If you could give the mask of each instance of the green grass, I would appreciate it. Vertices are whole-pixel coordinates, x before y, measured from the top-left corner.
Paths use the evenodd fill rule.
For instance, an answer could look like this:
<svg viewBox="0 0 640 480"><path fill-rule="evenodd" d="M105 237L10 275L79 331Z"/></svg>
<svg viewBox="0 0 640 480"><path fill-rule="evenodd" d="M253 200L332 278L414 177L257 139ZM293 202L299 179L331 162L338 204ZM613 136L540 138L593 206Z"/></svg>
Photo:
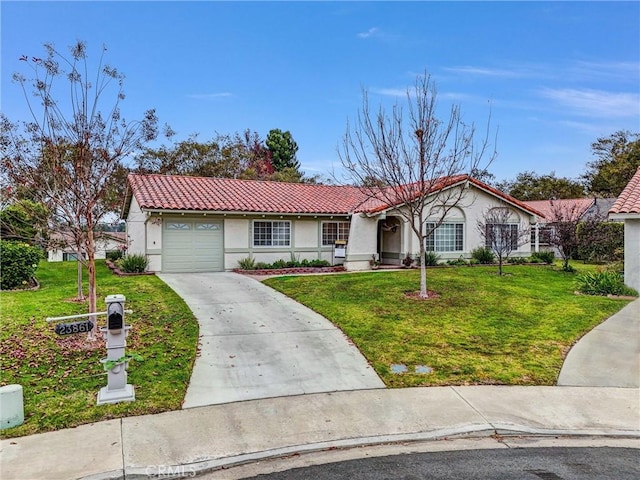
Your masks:
<svg viewBox="0 0 640 480"><path fill-rule="evenodd" d="M544 266L505 266L505 276L497 276L495 267L453 268L429 269L427 273L428 288L441 296L427 300L409 298L404 293L419 290L419 270L320 276L280 277L268 279L265 283L317 311L341 328L370 362L388 387L431 385L501 384L512 385L555 385L564 358L569 349L580 337L628 303L623 300L574 295L575 275ZM404 364L410 369L406 374L391 373L390 364ZM413 373L416 365L430 366L434 371L428 375ZM579 273L594 269L585 265L575 265Z"/></svg>
<svg viewBox="0 0 640 480"><path fill-rule="evenodd" d="M2 358L0 385L21 384L24 390L25 421L23 425L2 431L3 437L19 436L70 427L101 420L173 410L181 408L196 354L198 337L198 324L188 307L174 292L155 276L118 277L112 274L101 261L97 264L98 310L105 311L104 297L111 294L126 295L126 308L135 312L126 316L126 323L133 326L127 339L127 352L141 355L143 360L130 362L127 381L135 386L135 402L96 406L97 391L108 381L99 360L106 356L103 339L97 342L98 348L92 350L79 348L80 341L87 337L83 333L62 338L54 333L54 323L46 323L45 317L87 313L87 304L72 301L76 294L76 262L42 263L36 273L41 286L38 291L0 292L2 327L0 331L0 354ZM104 326L105 316L98 318Z"/></svg>

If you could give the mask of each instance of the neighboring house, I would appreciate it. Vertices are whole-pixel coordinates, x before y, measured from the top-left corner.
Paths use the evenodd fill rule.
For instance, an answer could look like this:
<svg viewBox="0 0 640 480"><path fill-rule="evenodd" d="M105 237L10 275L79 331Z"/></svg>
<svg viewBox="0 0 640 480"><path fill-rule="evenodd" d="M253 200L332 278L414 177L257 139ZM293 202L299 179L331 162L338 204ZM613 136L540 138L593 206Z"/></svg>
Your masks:
<svg viewBox="0 0 640 480"><path fill-rule="evenodd" d="M624 279L626 285L640 292L640 166L632 178L609 211L609 217L611 220L624 221Z"/></svg>
<svg viewBox="0 0 640 480"><path fill-rule="evenodd" d="M404 205L389 205L376 199L368 198L358 187L284 183L220 178L131 174L128 178L128 187L122 216L126 221L129 253L145 254L149 260L149 270L167 272L220 271L236 268L239 260L250 256L259 262L271 262L281 259L323 259L335 264L343 263L348 270L367 270L373 255L384 264L399 265L406 255L415 255L419 250L419 240L399 213ZM535 224L540 213L521 202L479 181L464 175L443 179L448 188L465 190L460 206L451 209L444 222L427 241L427 246L437 252L443 259L464 257L469 259L471 250L484 244L476 225L488 209L497 206L506 206L512 211L512 224ZM527 242L513 255L528 255L532 249Z"/></svg>
<svg viewBox="0 0 640 480"><path fill-rule="evenodd" d="M560 253L549 243L554 231L553 221L560 216L564 219L570 221L579 221L585 219L597 217L606 220L608 211L616 200L607 198L603 199L595 198L579 198L577 199L556 199L533 201L524 201L523 203L529 207L541 213L542 217L538 223L533 226L531 233L531 245L532 251L537 252L543 250L553 250L556 254Z"/></svg>
<svg viewBox="0 0 640 480"><path fill-rule="evenodd" d="M95 259L105 259L108 252L126 249L126 233L122 232L95 232ZM61 261L76 261L78 254L74 239L70 234L53 234L52 239L57 246L53 247L48 250L48 261L52 262Z"/></svg>

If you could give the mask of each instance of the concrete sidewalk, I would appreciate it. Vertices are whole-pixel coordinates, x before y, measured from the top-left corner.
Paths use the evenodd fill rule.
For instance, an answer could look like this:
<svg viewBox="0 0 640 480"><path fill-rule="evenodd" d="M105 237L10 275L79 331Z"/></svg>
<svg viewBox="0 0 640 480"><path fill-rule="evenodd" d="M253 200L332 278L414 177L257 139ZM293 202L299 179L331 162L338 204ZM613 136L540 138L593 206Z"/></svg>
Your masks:
<svg viewBox="0 0 640 480"><path fill-rule="evenodd" d="M539 435L606 436L631 438L634 446L640 447L639 389L623 388L470 386L466 387L432 387L366 390L316 394L246 401L109 421L39 435L3 440L0 444L1 478L5 480L20 479L77 479L148 478L155 474L187 477L256 460L329 449L454 437L461 435L479 437L531 434Z"/></svg>

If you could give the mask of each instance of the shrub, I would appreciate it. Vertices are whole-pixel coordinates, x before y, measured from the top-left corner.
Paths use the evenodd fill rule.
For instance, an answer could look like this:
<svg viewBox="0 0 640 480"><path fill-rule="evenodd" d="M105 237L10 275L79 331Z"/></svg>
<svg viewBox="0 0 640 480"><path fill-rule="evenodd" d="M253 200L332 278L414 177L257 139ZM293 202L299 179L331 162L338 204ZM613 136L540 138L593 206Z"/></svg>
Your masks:
<svg viewBox="0 0 640 480"><path fill-rule="evenodd" d="M271 267L270 265L264 262L257 262L255 265L255 269L259 270L262 269L270 269Z"/></svg>
<svg viewBox="0 0 640 480"><path fill-rule="evenodd" d="M287 268L288 266L288 262L282 259L274 261L271 265L270 268L274 269L278 269Z"/></svg>
<svg viewBox="0 0 640 480"><path fill-rule="evenodd" d="M578 225L576 233L578 242L578 254L579 258L585 261L595 263L600 263L608 261L613 261L621 259L621 255L624 244L624 227L623 223L600 221L597 219L584 221Z"/></svg>
<svg viewBox="0 0 640 480"><path fill-rule="evenodd" d="M458 259L453 259L447 260L446 264L453 266L465 266L469 265L469 261L468 263L461 255Z"/></svg>
<svg viewBox="0 0 640 480"><path fill-rule="evenodd" d="M527 263L527 258L525 257L521 257L515 256L517 257L510 257L507 259L507 263L519 265L522 265Z"/></svg>
<svg viewBox="0 0 640 480"><path fill-rule="evenodd" d="M20 286L27 285L35 273L39 261L42 257L41 250L26 243L2 240L0 243L0 262L1 266L0 277L0 288L4 290L12 289Z"/></svg>
<svg viewBox="0 0 640 480"><path fill-rule="evenodd" d="M495 260L495 256L493 252L490 248L486 247L479 247L472 250L471 255L472 259L481 264L492 264Z"/></svg>
<svg viewBox="0 0 640 480"><path fill-rule="evenodd" d="M143 273L146 269L148 265L148 260L145 254L128 254L120 260L120 266L123 271L127 273Z"/></svg>
<svg viewBox="0 0 640 480"><path fill-rule="evenodd" d="M553 264L553 263L555 259L555 255L553 251L540 251L536 252L533 252L530 257L534 260L538 260L546 264Z"/></svg>
<svg viewBox="0 0 640 480"><path fill-rule="evenodd" d="M625 285L621 276L618 272L606 271L588 272L577 277L577 290L582 293L592 295L623 295L636 296L637 292Z"/></svg>
<svg viewBox="0 0 640 480"><path fill-rule="evenodd" d="M252 270L256 268L256 264L254 259L251 257L248 257L238 260L239 269L240 268L244 270Z"/></svg>
<svg viewBox="0 0 640 480"><path fill-rule="evenodd" d="M314 259L314 260L309 261L309 266L312 267L327 267L331 266L330 262L329 262L325 260L318 259Z"/></svg>
<svg viewBox="0 0 640 480"><path fill-rule="evenodd" d="M113 262L115 262L122 258L124 254L122 250L114 250L106 253L106 257L108 261L109 260Z"/></svg>
<svg viewBox="0 0 640 480"><path fill-rule="evenodd" d="M440 256L434 252L432 251L427 251L424 256L425 266L437 266L440 260Z"/></svg>

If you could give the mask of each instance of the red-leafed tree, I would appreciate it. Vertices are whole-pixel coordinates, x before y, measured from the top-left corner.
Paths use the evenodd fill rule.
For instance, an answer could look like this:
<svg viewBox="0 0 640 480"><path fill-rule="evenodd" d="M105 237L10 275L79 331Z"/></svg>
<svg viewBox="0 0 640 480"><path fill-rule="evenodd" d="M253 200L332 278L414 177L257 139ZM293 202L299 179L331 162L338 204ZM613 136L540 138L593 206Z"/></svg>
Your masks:
<svg viewBox="0 0 640 480"><path fill-rule="evenodd" d="M9 182L29 191L35 200L45 205L50 213L49 226L50 233L58 232L71 240L78 250L88 271L89 313L96 312L95 235L96 227L110 213L118 210L121 200L120 190L124 172L123 161L157 135L157 120L154 110L147 110L140 121L127 122L120 114L120 105L125 96L123 90L124 76L116 69L104 63L105 47L95 63L96 72L92 72L85 42L78 41L64 55L51 44L45 44L46 55L42 57L20 57L31 70L31 75L14 74L14 80L20 85L31 114L31 120L14 123L2 115L1 130L2 166ZM97 322L94 321L94 337L97 331Z"/></svg>

